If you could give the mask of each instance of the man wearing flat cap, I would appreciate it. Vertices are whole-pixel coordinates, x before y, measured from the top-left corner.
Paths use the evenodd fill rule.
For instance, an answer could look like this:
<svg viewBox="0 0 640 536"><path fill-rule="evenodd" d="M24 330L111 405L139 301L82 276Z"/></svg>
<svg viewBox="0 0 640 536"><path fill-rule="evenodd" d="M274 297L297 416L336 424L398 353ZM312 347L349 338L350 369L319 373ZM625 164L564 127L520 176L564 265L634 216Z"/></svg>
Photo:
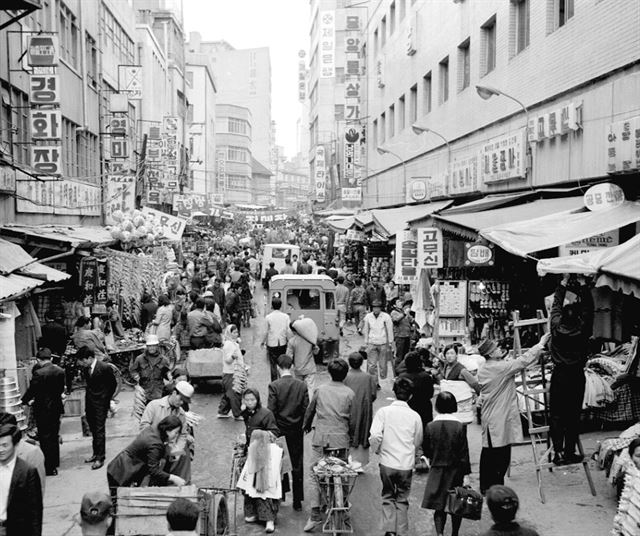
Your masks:
<svg viewBox="0 0 640 536"><path fill-rule="evenodd" d="M51 362L51 351L47 348L42 348L37 354L38 367L34 370L29 387L22 398L22 404L32 404L37 427L39 444L45 458L45 469L48 476L55 476L60 463L59 436L60 418L64 411L62 397L65 386L65 373L63 369Z"/></svg>
<svg viewBox="0 0 640 536"><path fill-rule="evenodd" d="M105 536L113 520L113 507L111 498L107 493L101 492L91 492L85 494L82 499L80 510L82 536Z"/></svg>

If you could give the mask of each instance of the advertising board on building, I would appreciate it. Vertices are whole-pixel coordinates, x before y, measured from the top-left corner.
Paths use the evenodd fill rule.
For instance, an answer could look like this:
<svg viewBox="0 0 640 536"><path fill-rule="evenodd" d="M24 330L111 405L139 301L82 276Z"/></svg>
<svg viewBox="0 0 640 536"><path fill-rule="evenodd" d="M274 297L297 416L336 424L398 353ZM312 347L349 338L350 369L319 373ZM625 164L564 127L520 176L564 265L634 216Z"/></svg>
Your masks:
<svg viewBox="0 0 640 536"><path fill-rule="evenodd" d="M62 175L62 164L61 155L62 153L61 146L57 145L32 145L30 149L31 155L31 164L35 174L56 177Z"/></svg>
<svg viewBox="0 0 640 536"><path fill-rule="evenodd" d="M347 125L344 134L344 143L343 148L344 158L343 173L344 179L343 183L346 188L358 185L361 180L360 155L360 132L358 127Z"/></svg>
<svg viewBox="0 0 640 536"><path fill-rule="evenodd" d="M610 124L607 130L606 135L607 167L606 172L611 174L616 173L632 172L640 169L640 116L634 117L615 122Z"/></svg>
<svg viewBox="0 0 640 536"><path fill-rule="evenodd" d="M142 65L118 65L118 75L119 91L123 91L127 93L129 100L142 100Z"/></svg>
<svg viewBox="0 0 640 536"><path fill-rule="evenodd" d="M22 213L64 214L69 215L101 216L101 192L99 187L89 184L65 179L53 181L35 181L17 182L16 187L16 192L19 196L16 200L16 211Z"/></svg>
<svg viewBox="0 0 640 536"><path fill-rule="evenodd" d="M13 168L9 166L0 165L0 192L10 192L12 193L16 191L16 175L17 171Z"/></svg>
<svg viewBox="0 0 640 536"><path fill-rule="evenodd" d="M27 47L27 51L28 65L32 67L54 67L58 65L59 61L59 41L57 35L34 35L29 37Z"/></svg>
<svg viewBox="0 0 640 536"><path fill-rule="evenodd" d="M559 136L563 136L572 131L577 131L581 129L581 120L582 102L577 103L569 102L558 108L537 116L530 117L528 124L528 138L529 142L541 142L546 139L551 139Z"/></svg>
<svg viewBox="0 0 640 536"><path fill-rule="evenodd" d="M355 229L349 229L344 236L347 238L345 239L351 241L364 242L365 238L365 235L363 231L353 230Z"/></svg>
<svg viewBox="0 0 640 536"><path fill-rule="evenodd" d="M30 105L60 105L60 80L58 75L54 74L30 74Z"/></svg>
<svg viewBox="0 0 640 536"><path fill-rule="evenodd" d="M493 244L486 245L471 243L465 243L465 265L472 265L476 266L481 265L488 265L490 266L494 264L494 253Z"/></svg>
<svg viewBox="0 0 640 536"><path fill-rule="evenodd" d="M353 188L341 188L341 194L342 200L345 201L360 202L362 199L362 187L355 187Z"/></svg>
<svg viewBox="0 0 640 536"><path fill-rule="evenodd" d="M116 223L111 216L115 211L119 210L123 211L135 209L135 175L116 175L112 174L107 176L106 189L105 212L105 220L108 225L112 225Z"/></svg>
<svg viewBox="0 0 640 536"><path fill-rule="evenodd" d="M605 248L615 246L619 244L619 230L616 230L607 232L559 246L559 256L566 256L579 255Z"/></svg>
<svg viewBox="0 0 640 536"><path fill-rule="evenodd" d="M456 158L450 163L449 184L449 194L452 195L475 192L480 190L478 163L478 154L474 154L460 158Z"/></svg>
<svg viewBox="0 0 640 536"><path fill-rule="evenodd" d="M509 134L500 136L493 138L482 146L480 158L481 158L481 167L482 181L486 184L506 180L522 178L526 178L526 154L525 131L523 130L513 134Z"/></svg>
<svg viewBox="0 0 640 536"><path fill-rule="evenodd" d="M624 203L625 199L624 191L618 185L611 183L602 183L591 186L586 192L583 197L585 207L591 211L599 211L608 210Z"/></svg>
<svg viewBox="0 0 640 536"><path fill-rule="evenodd" d="M396 233L396 250L395 255L396 263L394 280L398 284L410 284L417 280L419 276L417 234L415 230L403 230Z"/></svg>
<svg viewBox="0 0 640 536"><path fill-rule="evenodd" d="M443 239L441 230L436 228L417 228L417 240L418 268L424 268L431 269L443 267Z"/></svg>
<svg viewBox="0 0 640 536"><path fill-rule="evenodd" d="M333 78L335 74L335 11L331 10L319 11L320 29L319 53L320 69L320 78Z"/></svg>
<svg viewBox="0 0 640 536"><path fill-rule="evenodd" d="M324 146L320 145L316 147L316 151L314 164L315 174L315 184L316 200L319 202L324 202L326 198L326 167L325 150Z"/></svg>
<svg viewBox="0 0 640 536"><path fill-rule="evenodd" d="M304 102L306 99L306 79L307 75L305 57L306 53L303 49L298 52L299 61L298 62L298 98L299 102Z"/></svg>

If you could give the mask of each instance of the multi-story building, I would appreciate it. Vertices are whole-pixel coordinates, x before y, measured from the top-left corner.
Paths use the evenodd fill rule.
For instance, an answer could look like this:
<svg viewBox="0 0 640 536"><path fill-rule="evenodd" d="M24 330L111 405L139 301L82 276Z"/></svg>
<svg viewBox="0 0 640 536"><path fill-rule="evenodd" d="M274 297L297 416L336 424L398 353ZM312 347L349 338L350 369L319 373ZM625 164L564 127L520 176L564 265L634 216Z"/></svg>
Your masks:
<svg viewBox="0 0 640 536"><path fill-rule="evenodd" d="M0 79L2 98L0 117L0 171L2 182L0 198L0 220L34 223L52 222L94 224L100 222L105 204L102 193L107 175L116 167L124 174L132 173L135 167L133 140L137 114L137 102L119 90L119 66L136 64L134 14L131 3L112 0L53 0L42 3L42 8L0 31L0 39L10 46L1 48ZM54 54L47 54L44 63L30 61L28 38L39 33L56 36L51 43ZM29 90L42 84L58 86L48 96ZM119 125L110 124L113 106L118 108ZM119 130L117 140L108 129L113 126ZM126 195L133 199L132 179ZM8 14L0 10L0 21L6 20ZM112 100L120 93L118 102Z"/></svg>
<svg viewBox="0 0 640 536"><path fill-rule="evenodd" d="M361 123L361 103L367 83L361 60L361 32L368 18L369 2L347 2L343 0L311 0L310 5L311 20L310 35L310 52L307 81L309 148L309 159L311 175L314 179L316 208L327 206L340 199L348 205L360 204L362 178L366 173L364 149L364 135Z"/></svg>
<svg viewBox="0 0 640 536"><path fill-rule="evenodd" d="M637 131L620 121L640 122L637 103L640 92L640 3L634 2L563 0L510 0L418 2L411 0L382 0L371 10L362 48L370 81L366 93L367 138L369 175L364 187L364 205L370 207L394 205L437 197L486 194L561 184L581 184L621 171L637 174L638 160L622 156L624 146Z"/></svg>
<svg viewBox="0 0 640 536"><path fill-rule="evenodd" d="M252 123L252 154L264 167L270 167L271 152L273 147L271 105L271 70L270 53L268 48L236 49L224 41L203 42L199 33L194 32L189 35L187 46L187 52L206 54L211 57L218 86L217 102L245 107L251 111Z"/></svg>
<svg viewBox="0 0 640 536"><path fill-rule="evenodd" d="M211 61L207 55L187 52L186 69L188 83L190 87L188 95L192 110L189 127L190 167L190 189L193 193L204 194L223 193L216 190L215 172L216 160L215 126L216 108L216 85Z"/></svg>
<svg viewBox="0 0 640 536"><path fill-rule="evenodd" d="M216 104L216 147L217 155L216 178L216 192L223 192L223 202L227 204L240 203L249 203L253 202L252 195L252 118L251 111L245 107L227 104Z"/></svg>
<svg viewBox="0 0 640 536"><path fill-rule="evenodd" d="M258 205L271 206L274 204L274 200L271 190L271 180L272 174L270 170L264 166L254 158L252 156L252 179L251 188L253 199L252 197L252 202Z"/></svg>
<svg viewBox="0 0 640 536"><path fill-rule="evenodd" d="M312 199L310 193L310 180L307 168L300 168L297 162L293 161L286 161L279 164L276 174L276 204L278 208L293 209L306 212L309 211Z"/></svg>

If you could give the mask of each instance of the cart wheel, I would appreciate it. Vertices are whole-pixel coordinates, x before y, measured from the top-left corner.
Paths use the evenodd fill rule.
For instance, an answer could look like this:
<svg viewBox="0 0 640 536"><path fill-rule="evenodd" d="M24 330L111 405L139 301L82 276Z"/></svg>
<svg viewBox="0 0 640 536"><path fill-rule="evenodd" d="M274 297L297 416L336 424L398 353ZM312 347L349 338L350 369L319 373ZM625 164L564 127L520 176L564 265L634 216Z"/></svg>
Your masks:
<svg viewBox="0 0 640 536"><path fill-rule="evenodd" d="M208 524L206 536L222 536L226 534L229 526L229 516L227 504L225 496L222 494L214 494L209 500L209 510Z"/></svg>

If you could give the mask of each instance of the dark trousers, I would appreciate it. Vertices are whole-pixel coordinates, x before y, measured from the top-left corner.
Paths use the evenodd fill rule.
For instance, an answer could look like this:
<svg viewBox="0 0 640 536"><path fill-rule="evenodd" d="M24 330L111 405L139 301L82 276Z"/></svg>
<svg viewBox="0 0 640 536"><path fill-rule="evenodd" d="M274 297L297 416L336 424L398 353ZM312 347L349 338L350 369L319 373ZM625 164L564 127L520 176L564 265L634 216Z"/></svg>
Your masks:
<svg viewBox="0 0 640 536"><path fill-rule="evenodd" d="M582 367L567 367L557 366L552 375L550 387L550 415L551 437L555 452L570 455L575 453L576 444L579 432L579 425L585 389L585 377Z"/></svg>
<svg viewBox="0 0 640 536"><path fill-rule="evenodd" d="M398 367L402 362L409 351L410 347L410 343L411 339L408 337L398 337L395 339L396 347L396 353L394 363L394 373L398 368Z"/></svg>
<svg viewBox="0 0 640 536"><path fill-rule="evenodd" d="M393 533L399 536L409 536L408 523L408 518L409 498L412 479L412 470L401 470L390 468L380 464L380 475L382 483L382 507L383 531L389 533Z"/></svg>
<svg viewBox="0 0 640 536"><path fill-rule="evenodd" d="M222 379L223 393L219 404L218 411L219 414L226 414L231 410L234 417L239 417L241 414L241 395L233 390L233 373L229 374L223 374Z"/></svg>
<svg viewBox="0 0 640 536"><path fill-rule="evenodd" d="M278 358L282 355L286 353L287 345L283 345L281 346L267 346L267 355L270 367L270 373L272 382L279 378L278 372L276 367Z"/></svg>
<svg viewBox="0 0 640 536"><path fill-rule="evenodd" d="M45 460L45 471L49 473L60 466L60 446L59 441L60 419L60 414L56 413L41 412L36 412L35 418L38 431L38 437L40 448L43 453Z"/></svg>
<svg viewBox="0 0 640 536"><path fill-rule="evenodd" d="M504 478L509 467L511 459L511 445L500 447L483 447L481 452L480 463L480 489L482 493L486 492L492 485L504 485Z"/></svg>
<svg viewBox="0 0 640 536"><path fill-rule="evenodd" d="M305 499L303 490L304 486L303 471L304 436L302 430L290 432L285 432L284 434L292 466L292 489L294 502L301 502Z"/></svg>
<svg viewBox="0 0 640 536"><path fill-rule="evenodd" d="M97 459L104 461L105 457L106 431L106 423L109 407L109 401L97 403L87 400L86 405L86 417L92 436L92 440L93 456Z"/></svg>
<svg viewBox="0 0 640 536"><path fill-rule="evenodd" d="M195 350L198 349L205 348L207 344L207 342L204 336L200 337L201 336L191 336L190 339L190 347Z"/></svg>

